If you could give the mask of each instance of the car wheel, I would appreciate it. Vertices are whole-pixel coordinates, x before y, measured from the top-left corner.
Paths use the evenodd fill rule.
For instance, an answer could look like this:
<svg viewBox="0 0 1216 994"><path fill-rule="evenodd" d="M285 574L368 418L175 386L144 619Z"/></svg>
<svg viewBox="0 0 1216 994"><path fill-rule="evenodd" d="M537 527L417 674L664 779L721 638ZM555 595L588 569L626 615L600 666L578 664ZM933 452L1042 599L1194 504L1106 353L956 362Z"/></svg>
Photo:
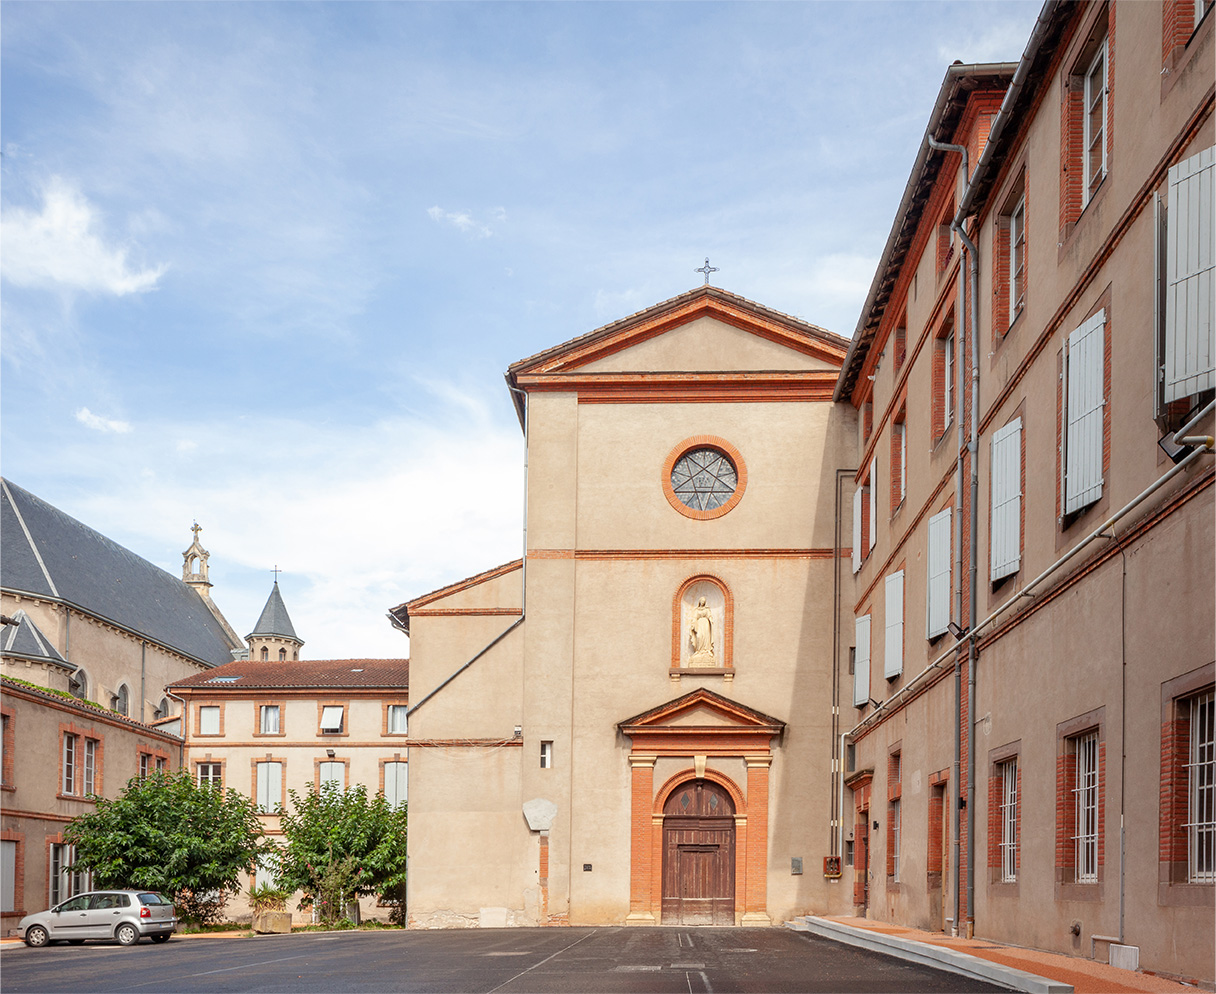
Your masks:
<svg viewBox="0 0 1216 994"><path fill-rule="evenodd" d="M154 943L163 943L168 941L171 936L167 933L162 933L149 936Z"/></svg>
<svg viewBox="0 0 1216 994"><path fill-rule="evenodd" d="M115 932L115 937L119 943L125 946L132 946L138 943L140 935L137 929L134 925L128 923L124 923L119 925Z"/></svg>
<svg viewBox="0 0 1216 994"><path fill-rule="evenodd" d="M27 946L34 947L41 947L47 945L49 941L49 934L43 926L33 925L27 929L24 936L24 940Z"/></svg>

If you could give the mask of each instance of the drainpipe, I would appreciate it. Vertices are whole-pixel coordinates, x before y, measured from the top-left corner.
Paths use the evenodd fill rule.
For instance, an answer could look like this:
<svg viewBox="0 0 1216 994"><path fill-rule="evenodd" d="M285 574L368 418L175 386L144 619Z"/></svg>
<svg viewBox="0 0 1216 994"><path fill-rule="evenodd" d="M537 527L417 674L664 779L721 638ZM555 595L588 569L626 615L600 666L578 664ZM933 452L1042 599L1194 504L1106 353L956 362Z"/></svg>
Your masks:
<svg viewBox="0 0 1216 994"><path fill-rule="evenodd" d="M961 737L962 711L961 654L955 654L954 685L956 709L952 776L951 780L952 860L954 871L952 934L957 936L961 909L960 901L961 875L959 871L961 854L961 807L960 803L961 771ZM956 407L957 434L954 531L955 565L955 618L962 619L963 595L963 465L962 454L965 443L965 426L962 414L963 378L962 349L958 348L955 358L958 403ZM928 135L928 145L940 151L961 153L964 184L969 180L968 150L965 146L940 142ZM960 282L958 310L961 316L966 306L966 282ZM974 255L969 259L971 275L975 274ZM973 305L977 297L974 281L971 288ZM962 329L964 324L960 321L957 326Z"/></svg>

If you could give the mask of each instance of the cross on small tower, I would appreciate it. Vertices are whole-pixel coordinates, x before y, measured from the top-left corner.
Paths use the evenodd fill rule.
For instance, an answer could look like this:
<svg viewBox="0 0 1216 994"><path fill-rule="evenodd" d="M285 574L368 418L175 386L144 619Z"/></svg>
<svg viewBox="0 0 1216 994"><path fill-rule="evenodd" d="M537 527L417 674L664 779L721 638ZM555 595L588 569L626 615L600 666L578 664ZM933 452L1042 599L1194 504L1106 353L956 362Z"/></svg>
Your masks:
<svg viewBox="0 0 1216 994"><path fill-rule="evenodd" d="M281 571L276 565L272 571L274 575L274 581L277 585L277 577Z"/></svg>
<svg viewBox="0 0 1216 994"><path fill-rule="evenodd" d="M693 270L696 272L704 274L704 285L709 285L710 273L719 271L719 267L710 267L708 257L706 257L704 266Z"/></svg>
<svg viewBox="0 0 1216 994"><path fill-rule="evenodd" d="M201 526L195 521L191 529L194 535L194 538L197 543L198 540L198 534L201 530Z"/></svg>

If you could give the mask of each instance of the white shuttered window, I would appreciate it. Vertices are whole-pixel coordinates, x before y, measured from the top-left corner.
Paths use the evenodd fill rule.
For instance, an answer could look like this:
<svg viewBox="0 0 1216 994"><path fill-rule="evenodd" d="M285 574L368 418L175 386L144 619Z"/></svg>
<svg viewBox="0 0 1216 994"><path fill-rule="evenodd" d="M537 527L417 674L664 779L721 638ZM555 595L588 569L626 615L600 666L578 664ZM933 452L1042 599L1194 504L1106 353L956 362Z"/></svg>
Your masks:
<svg viewBox="0 0 1216 994"><path fill-rule="evenodd" d="M1016 418L993 434L991 442L991 492L990 573L992 582L1018 571L1020 564L1021 494L1021 418Z"/></svg>
<svg viewBox="0 0 1216 994"><path fill-rule="evenodd" d="M870 644L871 620L869 614L855 619L855 655L853 700L855 706L859 707L865 704L869 699Z"/></svg>
<svg viewBox="0 0 1216 994"><path fill-rule="evenodd" d="M887 679L898 677L903 672L903 629L904 573L902 570L887 576L885 583L885 633L884 656L884 674Z"/></svg>
<svg viewBox="0 0 1216 994"><path fill-rule="evenodd" d="M256 767L256 777L257 803L259 811L263 813L273 813L282 802L282 764L278 762L257 762Z"/></svg>
<svg viewBox="0 0 1216 994"><path fill-rule="evenodd" d="M1105 311L1100 310L1069 335L1065 356L1066 375L1065 384L1066 393L1064 411L1066 430L1064 441L1064 513L1068 514L1099 499L1103 489L1104 395L1104 335Z"/></svg>
<svg viewBox="0 0 1216 994"><path fill-rule="evenodd" d="M853 505L852 552L852 570L855 574L860 570L863 559L862 552L863 514L864 487L858 487L855 491Z"/></svg>
<svg viewBox="0 0 1216 994"><path fill-rule="evenodd" d="M1163 377L1166 403L1216 387L1216 322L1214 318L1214 259L1216 243L1214 216L1216 204L1213 193L1216 151L1213 146L1170 168L1168 175L1169 198L1166 261L1166 322Z"/></svg>
<svg viewBox="0 0 1216 994"><path fill-rule="evenodd" d="M952 509L947 508L930 518L928 534L927 637L932 638L944 633L947 629L950 618L951 548L951 531Z"/></svg>
<svg viewBox="0 0 1216 994"><path fill-rule="evenodd" d="M384 767L385 798L391 809L396 809L406 805L408 793L408 763L402 762L385 762Z"/></svg>

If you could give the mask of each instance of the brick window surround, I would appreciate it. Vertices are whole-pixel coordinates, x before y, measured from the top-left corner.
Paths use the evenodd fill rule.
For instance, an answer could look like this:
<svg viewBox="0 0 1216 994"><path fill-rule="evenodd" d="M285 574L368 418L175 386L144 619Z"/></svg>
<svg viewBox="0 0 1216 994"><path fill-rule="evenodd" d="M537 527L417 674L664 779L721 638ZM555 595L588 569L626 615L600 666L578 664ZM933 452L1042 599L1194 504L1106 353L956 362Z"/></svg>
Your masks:
<svg viewBox="0 0 1216 994"><path fill-rule="evenodd" d="M1216 884L1211 882L1193 883L1189 881L1189 837L1187 825L1190 816L1189 779L1191 701L1213 690L1212 666L1208 664L1161 684L1161 780L1159 806L1159 847L1158 904L1174 906L1211 906Z"/></svg>
<svg viewBox="0 0 1216 994"><path fill-rule="evenodd" d="M408 710L408 702L403 699L398 700L387 700L382 703L382 727L381 734L384 736L405 736L408 732L398 732L390 731L390 707L406 707Z"/></svg>
<svg viewBox="0 0 1216 994"><path fill-rule="evenodd" d="M0 712L3 738L1 747L2 753L2 763L0 763L0 787L5 790L15 790L15 775L14 771L16 724L14 708L7 706L0 706Z"/></svg>
<svg viewBox="0 0 1216 994"><path fill-rule="evenodd" d="M196 738L205 734L209 737L223 737L225 730L225 714L226 706L223 702L210 704L195 704L192 709L193 727L191 731ZM219 716L218 733L201 733L201 722L200 711L206 707L219 707Z"/></svg>
<svg viewBox="0 0 1216 994"><path fill-rule="evenodd" d="M1011 190L998 216L994 227L992 253L993 306L992 327L994 341L998 341L1008 333L1024 309L1027 291L1028 201L1025 188L1024 168Z"/></svg>
<svg viewBox="0 0 1216 994"><path fill-rule="evenodd" d="M1101 14L1089 27L1085 40L1073 56L1071 67L1062 77L1059 242L1063 245L1085 210L1107 185L1104 180L1110 173L1113 144L1113 118L1115 47L1115 4L1100 6ZM1104 57L1105 94L1096 91L1096 80L1089 78L1096 63ZM1100 147L1086 148L1087 141L1097 139L1100 128L1101 134Z"/></svg>
<svg viewBox="0 0 1216 994"><path fill-rule="evenodd" d="M287 805L287 777L286 770L287 762L285 757L278 757L267 754L265 756L252 758L250 762L251 770L251 797L256 803L258 796L258 765L262 763L279 763L280 782L279 802L286 811ZM267 815L272 812L260 812Z"/></svg>
<svg viewBox="0 0 1216 994"><path fill-rule="evenodd" d="M282 700L259 700L253 703L253 736L259 738L285 737L286 709L286 702ZM262 707L278 707L278 732L262 732Z"/></svg>
<svg viewBox="0 0 1216 994"><path fill-rule="evenodd" d="M351 720L350 709L350 702L346 700L331 700L318 700L317 705L317 734L325 739L349 737ZM341 732L321 732L321 721L326 707L339 707L343 708Z"/></svg>
<svg viewBox="0 0 1216 994"><path fill-rule="evenodd" d="M144 770L144 763L142 757L147 756L147 772L151 773L163 768L167 773L170 766L170 756L167 749L159 746L144 744L138 744L137 749L137 754L139 758L139 766L142 777ZM162 761L159 767L157 760Z"/></svg>
<svg viewBox="0 0 1216 994"><path fill-rule="evenodd" d="M886 871L888 892L893 888L898 889L900 881L900 859L902 807L902 758L899 742L888 754L887 784L888 800L886 835Z"/></svg>
<svg viewBox="0 0 1216 994"><path fill-rule="evenodd" d="M314 759L314 774L313 783L314 789L319 789L321 782L321 765L329 763L341 765L343 777L341 786L344 791L350 784L350 759L335 756L334 758L322 757Z"/></svg>
<svg viewBox="0 0 1216 994"><path fill-rule="evenodd" d="M908 464L907 455L907 417L906 400L901 398L900 405L892 421L890 452L890 511L892 516L902 505L906 497Z"/></svg>
<svg viewBox="0 0 1216 994"><path fill-rule="evenodd" d="M26 914L24 886L25 876L25 835L23 831L7 830L0 830L0 841L13 842L15 846L13 892L13 911L4 913L5 919L18 918Z"/></svg>
<svg viewBox="0 0 1216 994"><path fill-rule="evenodd" d="M196 784L200 783L200 767L204 766L219 767L220 775L220 781L218 785L222 790L227 781L226 760L219 758L213 758L212 754L208 752L201 758L192 762L192 770Z"/></svg>
<svg viewBox="0 0 1216 994"><path fill-rule="evenodd" d="M73 722L59 723L58 749L58 770L57 797L83 801L90 801L86 793L86 756L89 742L96 743L93 747L93 775L92 794L99 795L103 794L104 746L104 735L91 726L81 726ZM67 789L68 783L65 765L69 751L66 747L67 736L73 737L73 764L70 793Z"/></svg>
<svg viewBox="0 0 1216 994"><path fill-rule="evenodd" d="M1057 900L1101 901L1103 895L1105 872L1105 794L1106 778L1105 707L1057 724L1055 876L1055 894ZM1078 833L1084 826L1078 826L1078 749L1090 734L1096 735L1095 765L1096 779L1096 809L1094 867L1094 880L1081 882L1076 878L1085 868L1077 865Z"/></svg>
<svg viewBox="0 0 1216 994"><path fill-rule="evenodd" d="M954 321L952 312L942 323L933 335L931 360L932 364L932 394L931 413L932 441L935 446L945 437L953 422L957 407L956 390L958 353Z"/></svg>

